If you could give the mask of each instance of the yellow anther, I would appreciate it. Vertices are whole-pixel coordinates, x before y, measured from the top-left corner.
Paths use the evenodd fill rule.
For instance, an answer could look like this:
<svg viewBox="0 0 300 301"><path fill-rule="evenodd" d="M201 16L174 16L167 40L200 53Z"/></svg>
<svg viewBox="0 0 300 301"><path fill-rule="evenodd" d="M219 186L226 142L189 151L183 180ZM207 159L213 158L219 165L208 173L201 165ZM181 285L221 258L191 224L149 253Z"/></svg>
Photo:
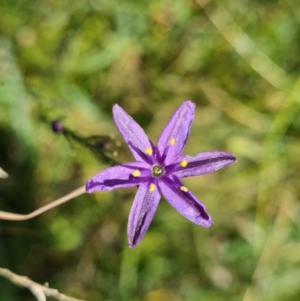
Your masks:
<svg viewBox="0 0 300 301"><path fill-rule="evenodd" d="M181 186L180 189L181 191L186 192L189 190L184 186Z"/></svg>
<svg viewBox="0 0 300 301"><path fill-rule="evenodd" d="M138 170L136 170L131 174L135 177L137 177L141 175L140 171Z"/></svg>
<svg viewBox="0 0 300 301"><path fill-rule="evenodd" d="M151 148L146 148L145 151L146 154L151 155L152 155L153 152Z"/></svg>
<svg viewBox="0 0 300 301"><path fill-rule="evenodd" d="M172 147L175 143L175 139L173 138L171 138L169 142L169 143Z"/></svg>
<svg viewBox="0 0 300 301"><path fill-rule="evenodd" d="M153 192L154 191L156 187L155 184L151 183L153 184L150 184L149 189L150 192Z"/></svg>
<svg viewBox="0 0 300 301"><path fill-rule="evenodd" d="M186 167L188 163L186 160L182 160L184 161L181 161L180 166L182 167Z"/></svg>

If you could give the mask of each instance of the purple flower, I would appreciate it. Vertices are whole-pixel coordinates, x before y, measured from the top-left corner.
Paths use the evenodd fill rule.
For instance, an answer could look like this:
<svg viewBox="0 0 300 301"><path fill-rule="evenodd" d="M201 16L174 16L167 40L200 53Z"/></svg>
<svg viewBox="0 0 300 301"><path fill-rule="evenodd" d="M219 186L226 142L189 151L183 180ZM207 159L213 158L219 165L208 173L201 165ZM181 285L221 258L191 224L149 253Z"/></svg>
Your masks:
<svg viewBox="0 0 300 301"><path fill-rule="evenodd" d="M122 187L139 186L129 216L127 232L130 247L135 247L145 234L152 220L162 195L181 215L196 224L205 227L211 226L212 220L205 207L183 184L179 178L202 175L213 172L236 161L234 155L220 151L211 151L199 153L195 156L181 155L186 143L194 116L195 104L190 101L185 101L175 112L160 136L156 148L141 127L120 107L116 103L113 107L113 115L115 123L136 160L135 162L110 167L99 173L86 183L86 191L90 193L97 190L106 191Z"/></svg>

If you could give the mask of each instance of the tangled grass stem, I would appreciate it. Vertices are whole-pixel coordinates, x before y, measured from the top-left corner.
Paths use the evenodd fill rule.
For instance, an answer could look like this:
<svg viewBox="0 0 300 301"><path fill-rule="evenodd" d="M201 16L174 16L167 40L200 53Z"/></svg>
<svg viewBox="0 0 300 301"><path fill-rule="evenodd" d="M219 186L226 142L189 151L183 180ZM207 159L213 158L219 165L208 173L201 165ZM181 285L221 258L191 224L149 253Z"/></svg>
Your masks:
<svg viewBox="0 0 300 301"><path fill-rule="evenodd" d="M7 269L1 268L0 269L0 275L6 278L11 282L16 285L20 287L26 288L31 291L38 301L46 301L46 297L50 297L54 298L59 301L84 301L82 300L76 299L65 295L58 292L58 290L50 288L46 285L43 285L36 283L25 276L21 276L14 273Z"/></svg>

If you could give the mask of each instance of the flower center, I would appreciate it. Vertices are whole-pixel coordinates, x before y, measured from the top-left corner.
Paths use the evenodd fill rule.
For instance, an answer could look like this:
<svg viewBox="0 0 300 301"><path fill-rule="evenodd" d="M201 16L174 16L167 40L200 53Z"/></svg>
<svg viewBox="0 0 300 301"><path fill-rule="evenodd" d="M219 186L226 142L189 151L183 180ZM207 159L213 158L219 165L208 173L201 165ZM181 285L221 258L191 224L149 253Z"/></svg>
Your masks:
<svg viewBox="0 0 300 301"><path fill-rule="evenodd" d="M152 172L153 176L158 177L160 177L164 172L163 168L157 165L156 165L152 167Z"/></svg>

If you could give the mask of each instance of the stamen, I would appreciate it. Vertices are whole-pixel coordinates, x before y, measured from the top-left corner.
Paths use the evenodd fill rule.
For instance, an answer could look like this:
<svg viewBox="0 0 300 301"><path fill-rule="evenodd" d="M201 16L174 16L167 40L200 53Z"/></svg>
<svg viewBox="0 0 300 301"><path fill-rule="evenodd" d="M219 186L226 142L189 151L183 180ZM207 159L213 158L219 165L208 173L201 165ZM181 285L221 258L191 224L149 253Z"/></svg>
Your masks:
<svg viewBox="0 0 300 301"><path fill-rule="evenodd" d="M189 190L184 186L181 186L180 189L181 191L186 192Z"/></svg>
<svg viewBox="0 0 300 301"><path fill-rule="evenodd" d="M186 160L182 160L184 161L181 161L180 166L182 167L186 167L188 163Z"/></svg>
<svg viewBox="0 0 300 301"><path fill-rule="evenodd" d="M151 155L152 155L153 152L151 148L146 148L145 151L146 154Z"/></svg>
<svg viewBox="0 0 300 301"><path fill-rule="evenodd" d="M156 187L155 184L151 183L149 187L149 191L152 192L154 191Z"/></svg>
<svg viewBox="0 0 300 301"><path fill-rule="evenodd" d="M173 138L171 138L169 142L169 143L172 147L175 143L175 139Z"/></svg>
<svg viewBox="0 0 300 301"><path fill-rule="evenodd" d="M131 174L135 177L139 177L141 174L139 170L136 170Z"/></svg>

